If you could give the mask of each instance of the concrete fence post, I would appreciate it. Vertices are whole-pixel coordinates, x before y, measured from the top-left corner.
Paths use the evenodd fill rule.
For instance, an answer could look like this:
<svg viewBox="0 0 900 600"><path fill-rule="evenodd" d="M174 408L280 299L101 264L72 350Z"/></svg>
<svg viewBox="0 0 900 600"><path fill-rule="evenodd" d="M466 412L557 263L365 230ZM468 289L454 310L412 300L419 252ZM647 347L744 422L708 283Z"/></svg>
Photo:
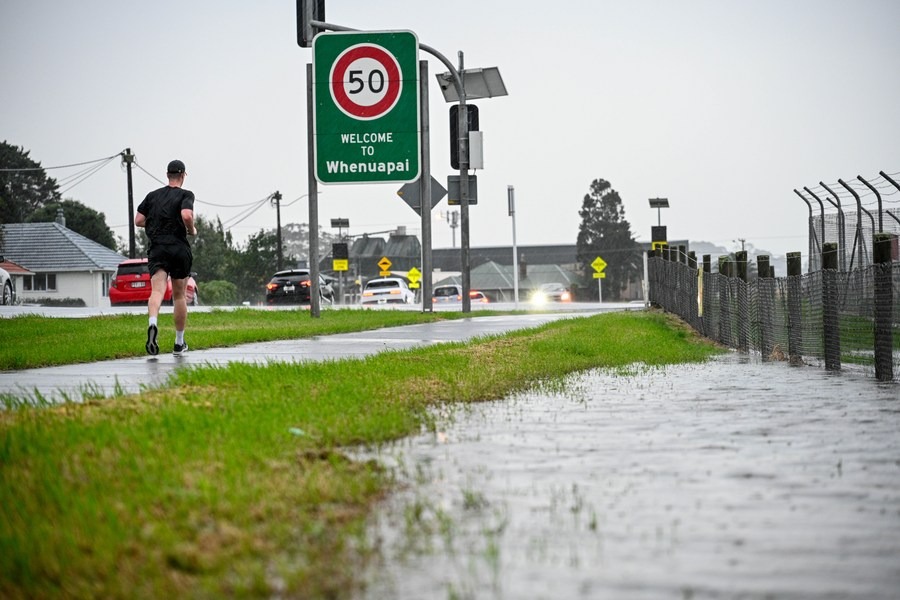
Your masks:
<svg viewBox="0 0 900 600"><path fill-rule="evenodd" d="M736 310L738 317L738 350L746 353L749 349L749 338L750 320L747 285L748 275L748 266L747 259L748 253L745 251L739 251L735 253L736 258L737 278L740 281L735 282L737 289L737 306Z"/></svg>
<svg viewBox="0 0 900 600"><path fill-rule="evenodd" d="M889 233L875 233L873 240L874 280L874 335L875 373L877 381L893 381L893 360L892 351L893 339L892 326L893 304L893 293L892 284L893 280L892 247L896 242L896 235Z"/></svg>
<svg viewBox="0 0 900 600"><path fill-rule="evenodd" d="M822 260L823 268L822 272L823 338L825 369L831 371L837 371L841 370L840 341L839 288L838 253L838 243L825 243L823 247Z"/></svg>
<svg viewBox="0 0 900 600"><path fill-rule="evenodd" d="M733 346L731 331L731 314L729 298L731 273L731 263L728 256L719 256L719 327L718 338L720 342L729 346Z"/></svg>
<svg viewBox="0 0 900 600"><path fill-rule="evenodd" d="M775 298L774 280L771 276L770 259L768 255L759 255L757 259L758 276L757 281L757 307L759 346L763 361L779 356L775 351L773 318Z"/></svg>
<svg viewBox="0 0 900 600"><path fill-rule="evenodd" d="M802 265L800 252L792 252L787 254L787 271L788 279L787 283L788 319L788 347L790 365L802 365L802 317L801 306L802 284Z"/></svg>

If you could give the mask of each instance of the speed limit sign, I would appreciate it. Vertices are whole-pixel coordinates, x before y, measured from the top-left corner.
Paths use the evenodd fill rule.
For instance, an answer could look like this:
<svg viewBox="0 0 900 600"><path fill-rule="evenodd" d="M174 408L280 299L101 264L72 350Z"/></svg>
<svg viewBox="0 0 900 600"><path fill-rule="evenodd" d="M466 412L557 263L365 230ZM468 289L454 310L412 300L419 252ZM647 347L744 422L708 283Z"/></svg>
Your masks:
<svg viewBox="0 0 900 600"><path fill-rule="evenodd" d="M407 31L385 32L344 32L318 34L313 41L313 69L315 162L316 178L322 183L380 183L413 181L419 177L419 125L418 42L414 33Z"/></svg>

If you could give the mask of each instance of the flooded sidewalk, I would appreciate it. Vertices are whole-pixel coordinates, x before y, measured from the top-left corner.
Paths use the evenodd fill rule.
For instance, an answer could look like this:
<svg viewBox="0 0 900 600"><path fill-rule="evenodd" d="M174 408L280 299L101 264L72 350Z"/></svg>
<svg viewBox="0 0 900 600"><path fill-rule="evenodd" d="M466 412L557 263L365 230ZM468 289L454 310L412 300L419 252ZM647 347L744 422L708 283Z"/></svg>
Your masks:
<svg viewBox="0 0 900 600"><path fill-rule="evenodd" d="M494 402L465 407L440 418L438 432L410 438L379 450L377 457L393 468L403 487L377 510L369 531L384 560L370 568L365 599L559 599L563 598L664 599L749 598L753 599L900 598L900 386L850 374L830 375L818 368L795 368L731 353L703 365L685 365L656 369L598 370L571 376L563 382Z"/></svg>

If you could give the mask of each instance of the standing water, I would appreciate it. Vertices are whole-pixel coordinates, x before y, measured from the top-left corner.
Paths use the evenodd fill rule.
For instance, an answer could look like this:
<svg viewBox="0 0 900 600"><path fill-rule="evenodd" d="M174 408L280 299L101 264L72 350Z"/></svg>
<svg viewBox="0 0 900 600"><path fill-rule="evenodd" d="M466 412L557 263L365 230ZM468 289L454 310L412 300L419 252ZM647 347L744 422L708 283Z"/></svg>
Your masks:
<svg viewBox="0 0 900 600"><path fill-rule="evenodd" d="M591 371L499 401L468 406L439 421L438 432L404 440L378 451L379 459L394 469L402 488L379 508L370 529L382 559L368 571L365 599L762 598L900 598L900 388L845 373L838 375L730 354L700 365Z"/></svg>

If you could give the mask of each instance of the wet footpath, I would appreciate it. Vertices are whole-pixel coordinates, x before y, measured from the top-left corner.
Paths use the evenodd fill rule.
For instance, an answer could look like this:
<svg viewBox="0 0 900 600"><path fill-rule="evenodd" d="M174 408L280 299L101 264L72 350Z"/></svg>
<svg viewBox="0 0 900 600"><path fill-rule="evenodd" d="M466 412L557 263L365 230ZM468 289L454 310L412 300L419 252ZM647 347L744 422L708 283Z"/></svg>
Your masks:
<svg viewBox="0 0 900 600"><path fill-rule="evenodd" d="M347 358L360 358L387 350L398 350L445 342L459 342L520 329L535 327L559 319L585 315L590 313L564 313L560 312L472 318L310 338L248 344L227 348L192 350L179 358L163 351L156 357L146 356L56 367L0 372L0 394L34 398L38 396L48 401L81 400L87 395L108 397L121 393L134 393L146 388L163 384L171 373L177 369L205 365L224 365L230 362L266 363L272 361L317 361ZM142 348L144 337L135 342Z"/></svg>
<svg viewBox="0 0 900 600"><path fill-rule="evenodd" d="M369 530L382 559L368 571L366 599L607 599L900 599L900 386L850 374L830 375L816 367L793 367L732 353L704 364L588 372L521 394L440 414L438 430L363 453L391 467L401 488L377 509Z"/></svg>

